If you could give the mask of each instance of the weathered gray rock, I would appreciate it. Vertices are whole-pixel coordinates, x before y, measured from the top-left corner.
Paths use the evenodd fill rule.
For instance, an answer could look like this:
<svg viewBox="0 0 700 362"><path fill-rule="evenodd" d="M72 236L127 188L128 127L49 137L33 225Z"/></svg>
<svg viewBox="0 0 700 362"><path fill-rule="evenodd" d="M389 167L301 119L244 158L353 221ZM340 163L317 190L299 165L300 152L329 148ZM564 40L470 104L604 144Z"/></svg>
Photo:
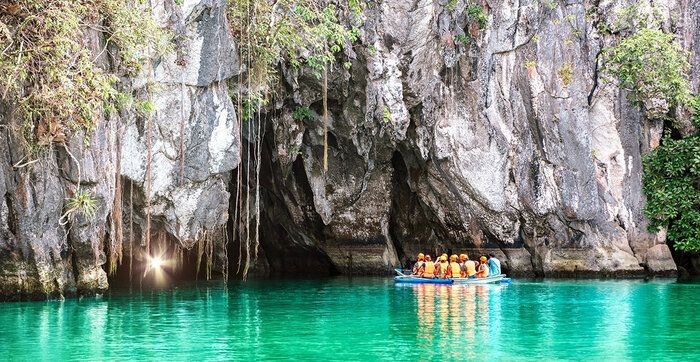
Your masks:
<svg viewBox="0 0 700 362"><path fill-rule="evenodd" d="M267 190L284 203L283 208L293 217L280 221L292 242L320 249L343 272L383 272L412 258L419 251L434 253L468 251L472 256L492 251L501 256L506 270L515 274L566 275L633 275L674 271L663 233L649 233L643 212L644 196L641 190L641 155L658 145L661 129L657 110L668 111L667 106L649 101L643 114L626 100L626 93L602 80L597 57L603 47L612 44L616 35L600 34L598 28L612 27L626 2L574 3L515 2L505 0L484 3L490 24L482 32L468 17L462 0L450 11L446 1L385 1L367 10L361 46L347 54L354 64L349 73L338 67L330 78L330 169L322 172L322 126L320 116L303 122L294 121L289 114L298 106L308 106L321 114L320 84L314 77L285 77L293 90L272 125L275 147L269 156L283 179ZM665 28L672 30L683 24L682 42L691 48L698 33L693 2L667 2L661 8ZM640 14L652 14L651 2L638 4ZM310 196L287 191L309 188ZM306 177L298 177L302 165ZM469 42L455 41L468 36ZM308 217L311 208L317 217Z"/></svg>
<svg viewBox="0 0 700 362"><path fill-rule="evenodd" d="M675 262L674 262L670 251L667 245L663 244L656 245L648 249L646 255L647 267L652 273L659 274L675 274L677 270Z"/></svg>
<svg viewBox="0 0 700 362"><path fill-rule="evenodd" d="M625 92L602 80L597 55L619 35L598 32L616 25L618 12L630 1L562 2L491 0L482 3L490 21L483 31L469 18L462 0L451 11L447 0L386 0L367 8L361 43L342 56L353 64L349 71L338 65L329 75L329 170L323 170L322 88L316 75L281 68L286 90L263 118L261 248L255 274L323 273L385 273L409 260L419 251L435 254L467 252L473 258L491 251L501 258L505 272L524 275L626 275L674 273L676 267L662 233L649 233L643 210L645 199L641 190L642 156L659 144L663 123L656 119L669 105L649 99L641 110L627 101ZM26 165L19 138L12 131L12 105L2 104L0 131L0 297L40 297L99 292L107 288L105 245L116 243L116 227L111 221L117 181L121 182L124 220L133 220L123 241L134 238L132 258L144 262L146 199L151 201L151 242L196 249L213 240L220 260L229 212L231 171L238 167L249 139L239 140L239 121L226 82L240 72L235 46L225 18L226 0L152 1L156 20L175 34L175 51L144 65L144 73L126 80L141 99L152 98L156 109L151 118L128 111L103 121L91 136L90 147L84 145L80 134L34 163ZM691 84L696 91L700 85L700 7L696 1L678 0L658 4L665 29L675 32L686 49L693 50ZM67 200L78 188L93 195L100 205L93 219L74 214L66 225L59 224ZM148 123L151 131L151 184L146 184ZM311 107L310 119L293 119L292 112L299 106ZM652 2L636 2L642 14L650 14ZM97 48L98 36L91 33L89 41ZM105 55L98 60L107 67Z"/></svg>
<svg viewBox="0 0 700 362"><path fill-rule="evenodd" d="M74 134L66 145L56 144L35 162L23 165L27 161L12 114L12 104L2 110L0 153L0 298L39 298L98 293L108 288L106 245L117 245L115 225L111 222L117 180L121 177L124 214L134 219L134 225L123 226L125 232L133 228L134 250L134 260L145 261L141 246L144 242L146 193L146 117L129 112L103 120L89 138L89 146L84 143L84 135ZM197 243L213 242L220 248L224 238L222 232L226 227L229 198L228 187L230 172L239 164L238 124L226 83L238 70L236 53L225 16L226 0L186 0L180 6L169 0L152 2L155 19L177 35L176 51L145 65L143 74L131 80L133 91L142 99L150 98L156 106L151 119L152 150L150 191L151 237L153 243L167 241L171 250L175 244L189 250ZM89 219L78 213L62 218L67 209L65 201L79 189L90 194L97 201L98 209L95 216ZM87 42L99 53L100 37L87 31ZM105 54L101 52L100 65L108 66ZM130 205L129 191L133 186L134 202ZM117 246L129 258L127 247ZM121 170L116 169L119 157Z"/></svg>

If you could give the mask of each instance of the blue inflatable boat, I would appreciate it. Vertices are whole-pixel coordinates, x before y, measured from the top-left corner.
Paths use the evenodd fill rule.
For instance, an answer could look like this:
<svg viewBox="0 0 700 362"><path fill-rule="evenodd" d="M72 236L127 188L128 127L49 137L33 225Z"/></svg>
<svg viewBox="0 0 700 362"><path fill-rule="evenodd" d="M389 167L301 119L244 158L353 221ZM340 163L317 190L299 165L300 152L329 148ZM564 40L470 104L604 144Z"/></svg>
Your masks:
<svg viewBox="0 0 700 362"><path fill-rule="evenodd" d="M425 283L430 284L453 284L455 280L451 279L427 278L420 277L414 276L405 275L403 276L398 276L394 277L395 283L406 283L421 284Z"/></svg>

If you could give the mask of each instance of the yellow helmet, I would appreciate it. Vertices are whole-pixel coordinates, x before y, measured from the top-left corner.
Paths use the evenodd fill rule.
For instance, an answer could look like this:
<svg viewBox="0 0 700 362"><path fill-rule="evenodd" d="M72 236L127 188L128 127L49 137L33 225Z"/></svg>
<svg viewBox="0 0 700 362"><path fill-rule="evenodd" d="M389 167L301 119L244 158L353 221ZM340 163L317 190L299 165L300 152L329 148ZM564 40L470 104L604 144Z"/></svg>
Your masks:
<svg viewBox="0 0 700 362"><path fill-rule="evenodd" d="M451 255L450 257L450 261L452 262L456 262L458 257L456 256L458 255Z"/></svg>
<svg viewBox="0 0 700 362"><path fill-rule="evenodd" d="M424 260L424 254L422 253L420 253L417 255L417 259L420 260Z"/></svg>
<svg viewBox="0 0 700 362"><path fill-rule="evenodd" d="M444 255L440 256L440 260L441 262L443 261L447 261L447 257L446 254L442 254Z"/></svg>
<svg viewBox="0 0 700 362"><path fill-rule="evenodd" d="M468 259L468 258L467 254L462 254L458 257L461 258L459 259L463 261Z"/></svg>
<svg viewBox="0 0 700 362"><path fill-rule="evenodd" d="M485 256L481 256L480 259L481 262L484 263L488 260L487 259Z"/></svg>

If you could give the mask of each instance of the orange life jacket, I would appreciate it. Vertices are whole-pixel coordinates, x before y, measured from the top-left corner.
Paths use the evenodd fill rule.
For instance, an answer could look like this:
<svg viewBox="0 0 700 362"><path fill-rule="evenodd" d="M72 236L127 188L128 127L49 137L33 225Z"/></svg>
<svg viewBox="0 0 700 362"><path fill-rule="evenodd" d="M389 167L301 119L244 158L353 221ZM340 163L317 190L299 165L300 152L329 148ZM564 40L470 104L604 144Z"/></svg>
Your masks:
<svg viewBox="0 0 700 362"><path fill-rule="evenodd" d="M435 263L431 261L426 261L424 265L424 268L422 276L428 278L430 278L434 277L435 271Z"/></svg>
<svg viewBox="0 0 700 362"><path fill-rule="evenodd" d="M450 268L450 273L452 278L457 278L461 277L461 268L458 263L454 262L450 262L449 266Z"/></svg>

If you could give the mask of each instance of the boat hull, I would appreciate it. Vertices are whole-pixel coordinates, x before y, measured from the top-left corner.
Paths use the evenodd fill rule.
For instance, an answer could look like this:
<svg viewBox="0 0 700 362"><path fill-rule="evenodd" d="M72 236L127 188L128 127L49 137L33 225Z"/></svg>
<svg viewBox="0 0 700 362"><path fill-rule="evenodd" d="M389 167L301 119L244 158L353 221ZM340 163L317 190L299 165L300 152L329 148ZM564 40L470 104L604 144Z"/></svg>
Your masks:
<svg viewBox="0 0 700 362"><path fill-rule="evenodd" d="M394 279L395 283L399 283L422 284L447 284L449 285L454 283L454 279L444 279L432 278L434 279L411 276L395 276Z"/></svg>
<svg viewBox="0 0 700 362"><path fill-rule="evenodd" d="M484 278L454 278L454 284L488 284L500 282L510 282L510 278L506 278L506 274L501 274L499 275L486 277Z"/></svg>

